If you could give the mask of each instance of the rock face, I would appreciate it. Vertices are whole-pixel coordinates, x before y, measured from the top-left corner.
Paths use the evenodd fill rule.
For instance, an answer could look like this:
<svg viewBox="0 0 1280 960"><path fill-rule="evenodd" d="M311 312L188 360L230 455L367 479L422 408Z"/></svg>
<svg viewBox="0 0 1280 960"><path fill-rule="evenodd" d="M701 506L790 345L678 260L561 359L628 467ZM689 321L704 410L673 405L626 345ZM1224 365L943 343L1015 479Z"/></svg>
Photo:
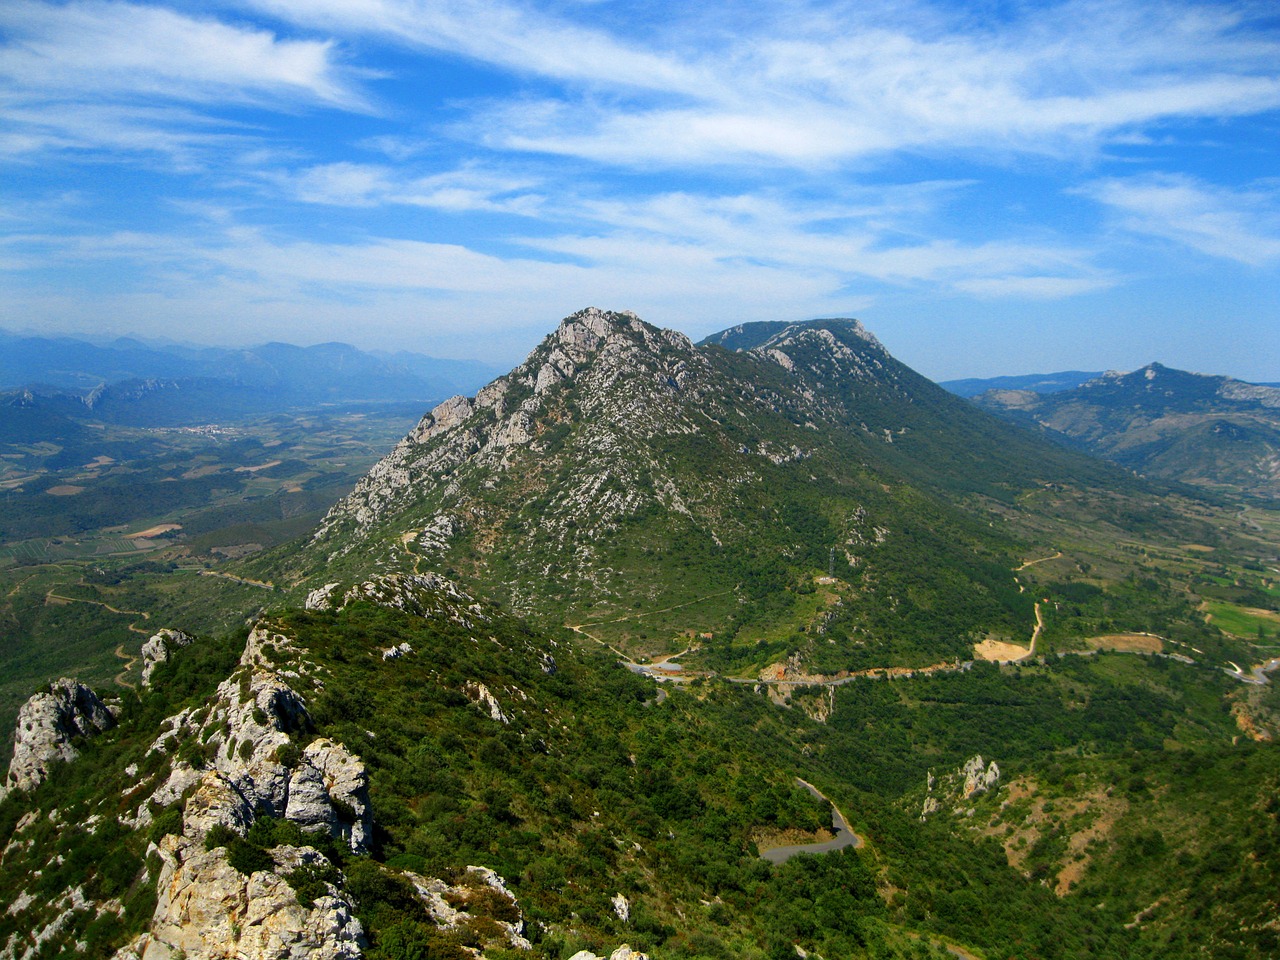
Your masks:
<svg viewBox="0 0 1280 960"><path fill-rule="evenodd" d="M141 680L143 687L149 687L152 674L159 664L167 662L173 649L191 644L195 639L184 632L168 628L163 628L145 642L141 649L143 665Z"/></svg>
<svg viewBox="0 0 1280 960"><path fill-rule="evenodd" d="M251 631L236 671L219 686L212 704L171 717L151 749L166 754L193 743L202 744L203 772L182 761L175 762L169 777L141 807L132 822L145 823L151 804L166 805L184 798L181 833L165 835L154 849L161 861L156 908L149 931L118 955L118 960L167 960L180 955L199 960L236 956L245 958L351 960L362 955L363 933L352 902L339 885L327 884L328 893L302 904L285 878L293 869L328 865L324 857L312 847L277 847L269 851L276 867L245 875L230 863L225 845L206 850L205 837L217 826L242 836L263 816L293 820L306 831L320 830L345 841L354 853L366 853L373 832L366 768L343 744L326 738L315 739L299 752L294 742L312 727L305 700L292 684L320 684L291 638L263 622Z"/></svg>
<svg viewBox="0 0 1280 960"><path fill-rule="evenodd" d="M322 738L308 745L292 769L283 762L295 737L312 727L305 701L275 666L272 658L298 652L288 637L261 623L250 633L237 671L218 687L216 699L206 713L182 713L166 721L169 729L156 740L151 750L167 752L189 738L197 739L213 757L184 810L184 834L199 837L218 824L243 834L259 815L297 820L304 828L325 827L332 836L344 839L355 853L366 852L372 829L365 765L341 744Z"/></svg>
<svg viewBox="0 0 1280 960"><path fill-rule="evenodd" d="M304 830L323 828L333 835L343 837L354 852L365 852L371 840L371 824L367 774L364 765L341 744L327 739L317 739L304 750L301 762L291 775L285 817L301 825Z"/></svg>
<svg viewBox="0 0 1280 960"><path fill-rule="evenodd" d="M247 877L228 863L224 849L205 850L199 840L171 835L162 839L157 851L163 866L157 883L158 903L149 932L117 956L119 960L132 956L145 960L167 960L184 955L191 960L212 960L229 957L281 960L306 957L321 960L354 960L362 955L363 931L350 900L331 887L330 895L317 897L311 907L303 906L282 875L304 864L324 863L324 858L312 848L280 847L271 852L277 869L256 871Z"/></svg>
<svg viewBox="0 0 1280 960"><path fill-rule="evenodd" d="M956 771L936 776L931 770L926 776L926 793L919 818L922 822L949 805L956 814L965 813L972 815L973 808L961 809L961 803L978 795L995 789L999 785L1000 772L995 760L986 765L980 754L969 759Z"/></svg>
<svg viewBox="0 0 1280 960"><path fill-rule="evenodd" d="M20 710L14 737L14 750L4 790L29 790L45 780L53 763L74 760L79 754L72 742L79 738L88 737L115 726L115 718L93 690L73 679L63 678L50 684L49 689L30 698Z"/></svg>
<svg viewBox="0 0 1280 960"><path fill-rule="evenodd" d="M993 760L984 769L984 763L981 755L977 755L966 762L961 771L964 777L963 796L967 798L985 792L993 787L998 783L1000 774L997 764Z"/></svg>

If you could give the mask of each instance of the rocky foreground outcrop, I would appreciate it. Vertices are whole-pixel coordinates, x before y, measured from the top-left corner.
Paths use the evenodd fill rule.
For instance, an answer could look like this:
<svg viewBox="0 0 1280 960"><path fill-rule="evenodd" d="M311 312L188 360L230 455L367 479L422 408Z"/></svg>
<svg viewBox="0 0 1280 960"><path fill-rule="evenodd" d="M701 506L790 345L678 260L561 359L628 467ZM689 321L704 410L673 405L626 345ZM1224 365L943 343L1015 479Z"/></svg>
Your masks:
<svg viewBox="0 0 1280 960"><path fill-rule="evenodd" d="M91 688L71 678L61 678L30 698L20 709L14 737L13 755L4 787L0 789L0 800L11 790L31 790L46 779L53 764L73 760L79 755L73 742L107 730L116 725L115 716Z"/></svg>

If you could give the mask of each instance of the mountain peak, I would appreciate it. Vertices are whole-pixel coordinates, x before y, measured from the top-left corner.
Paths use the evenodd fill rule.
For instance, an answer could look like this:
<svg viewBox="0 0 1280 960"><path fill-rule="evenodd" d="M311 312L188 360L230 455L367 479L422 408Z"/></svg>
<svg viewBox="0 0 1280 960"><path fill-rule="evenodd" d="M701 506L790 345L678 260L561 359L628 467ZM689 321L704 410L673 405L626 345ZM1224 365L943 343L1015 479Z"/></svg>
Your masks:
<svg viewBox="0 0 1280 960"><path fill-rule="evenodd" d="M563 319L554 332L546 338L527 358L526 365L541 358L541 353L549 348L554 352L558 346L574 363L583 363L600 351L611 338L621 338L658 352L667 345L691 350L692 344L687 337L674 331L664 330L647 323L631 310L611 311L592 306L578 311Z"/></svg>

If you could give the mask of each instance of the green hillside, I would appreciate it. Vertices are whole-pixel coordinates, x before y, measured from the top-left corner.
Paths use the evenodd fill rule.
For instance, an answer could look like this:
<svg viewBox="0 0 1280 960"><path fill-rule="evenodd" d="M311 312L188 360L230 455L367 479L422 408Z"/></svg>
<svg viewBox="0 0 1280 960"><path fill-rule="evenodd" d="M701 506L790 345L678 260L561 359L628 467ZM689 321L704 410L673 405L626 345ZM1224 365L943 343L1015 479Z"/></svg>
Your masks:
<svg viewBox="0 0 1280 960"><path fill-rule="evenodd" d="M999 518L1027 492L1058 482L1125 489L1134 485L1118 471L1036 439L979 412L896 361L854 320L765 326L724 342L752 346L746 353L693 343L627 315L588 310L568 318L520 367L478 393L440 406L330 514L306 552L262 561L262 575L304 583L355 575L372 563L399 570L443 570L544 623L581 625L591 636L648 655L674 651L681 638L710 633L720 640L719 664L762 665L796 649L792 638L813 625L813 578L826 575L843 598L829 625L871 660L910 667L963 657L983 635L1019 635L1034 616L1011 571L1032 547Z"/></svg>

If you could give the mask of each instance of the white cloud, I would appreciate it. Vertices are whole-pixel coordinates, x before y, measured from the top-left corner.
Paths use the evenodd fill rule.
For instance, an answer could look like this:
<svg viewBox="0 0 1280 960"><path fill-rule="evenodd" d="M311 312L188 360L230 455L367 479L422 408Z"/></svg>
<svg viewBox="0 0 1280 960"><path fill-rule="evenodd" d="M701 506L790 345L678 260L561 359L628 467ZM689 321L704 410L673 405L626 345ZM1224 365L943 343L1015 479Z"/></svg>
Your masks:
<svg viewBox="0 0 1280 960"><path fill-rule="evenodd" d="M718 20L672 10L665 30L608 31L500 0L245 0L293 23L353 35L381 35L415 47L452 52L559 86L474 110L467 133L495 148L573 156L621 166L767 163L812 168L900 150L1065 154L1092 151L1112 139L1131 141L1139 127L1174 118L1247 115L1280 107L1280 45L1262 35L1238 32L1240 17L1229 8L1177 2L1154 5L1136 0L1079 0L1024 7L997 31L936 5L916 4L899 10L863 4L810 9L790 3L758 3L728 32Z"/></svg>
<svg viewBox="0 0 1280 960"><path fill-rule="evenodd" d="M349 110L367 110L369 105L354 83L354 75L340 64L333 41L283 39L266 30L188 16L165 8L105 0L64 4L32 2L0 6L0 27L6 39L0 47L0 77L6 88L2 99L9 128L0 149L10 157L32 156L47 150L83 149L157 153L187 161L198 151L250 133L214 116L222 107L233 104L291 108L300 104L329 106Z"/></svg>
<svg viewBox="0 0 1280 960"><path fill-rule="evenodd" d="M0 23L10 40L0 51L0 74L25 90L48 95L99 98L112 93L155 95L168 99L206 102L228 98L253 102L268 97L326 103L347 108L363 106L363 99L350 84L335 60L333 41L283 40L266 30L228 25L212 19L190 17L165 8L106 0L87 0L69 4L22 3L0 8Z"/></svg>
<svg viewBox="0 0 1280 960"><path fill-rule="evenodd" d="M1103 179L1082 188L1079 192L1113 209L1125 229L1179 243L1211 256L1256 266L1280 260L1280 193L1275 187L1235 190L1204 184L1184 175L1155 174L1141 177Z"/></svg>
<svg viewBox="0 0 1280 960"><path fill-rule="evenodd" d="M956 289L986 299L1013 298L1031 300L1058 300L1108 289L1116 285L1117 280L1105 277L1008 276L969 279L957 281L954 285Z"/></svg>
<svg viewBox="0 0 1280 960"><path fill-rule="evenodd" d="M533 191L537 180L488 172L472 166L421 176L406 174L403 169L382 165L343 162L316 166L294 173L268 175L267 179L279 184L303 202L347 206L399 205L430 208L455 213L479 211L508 213L530 216L537 215L543 199Z"/></svg>
<svg viewBox="0 0 1280 960"><path fill-rule="evenodd" d="M459 54L518 72L566 80L682 92L705 89L718 79L697 65L659 52L648 51L602 31L499 0L244 0L246 5L296 24L348 34L383 36L411 46Z"/></svg>

